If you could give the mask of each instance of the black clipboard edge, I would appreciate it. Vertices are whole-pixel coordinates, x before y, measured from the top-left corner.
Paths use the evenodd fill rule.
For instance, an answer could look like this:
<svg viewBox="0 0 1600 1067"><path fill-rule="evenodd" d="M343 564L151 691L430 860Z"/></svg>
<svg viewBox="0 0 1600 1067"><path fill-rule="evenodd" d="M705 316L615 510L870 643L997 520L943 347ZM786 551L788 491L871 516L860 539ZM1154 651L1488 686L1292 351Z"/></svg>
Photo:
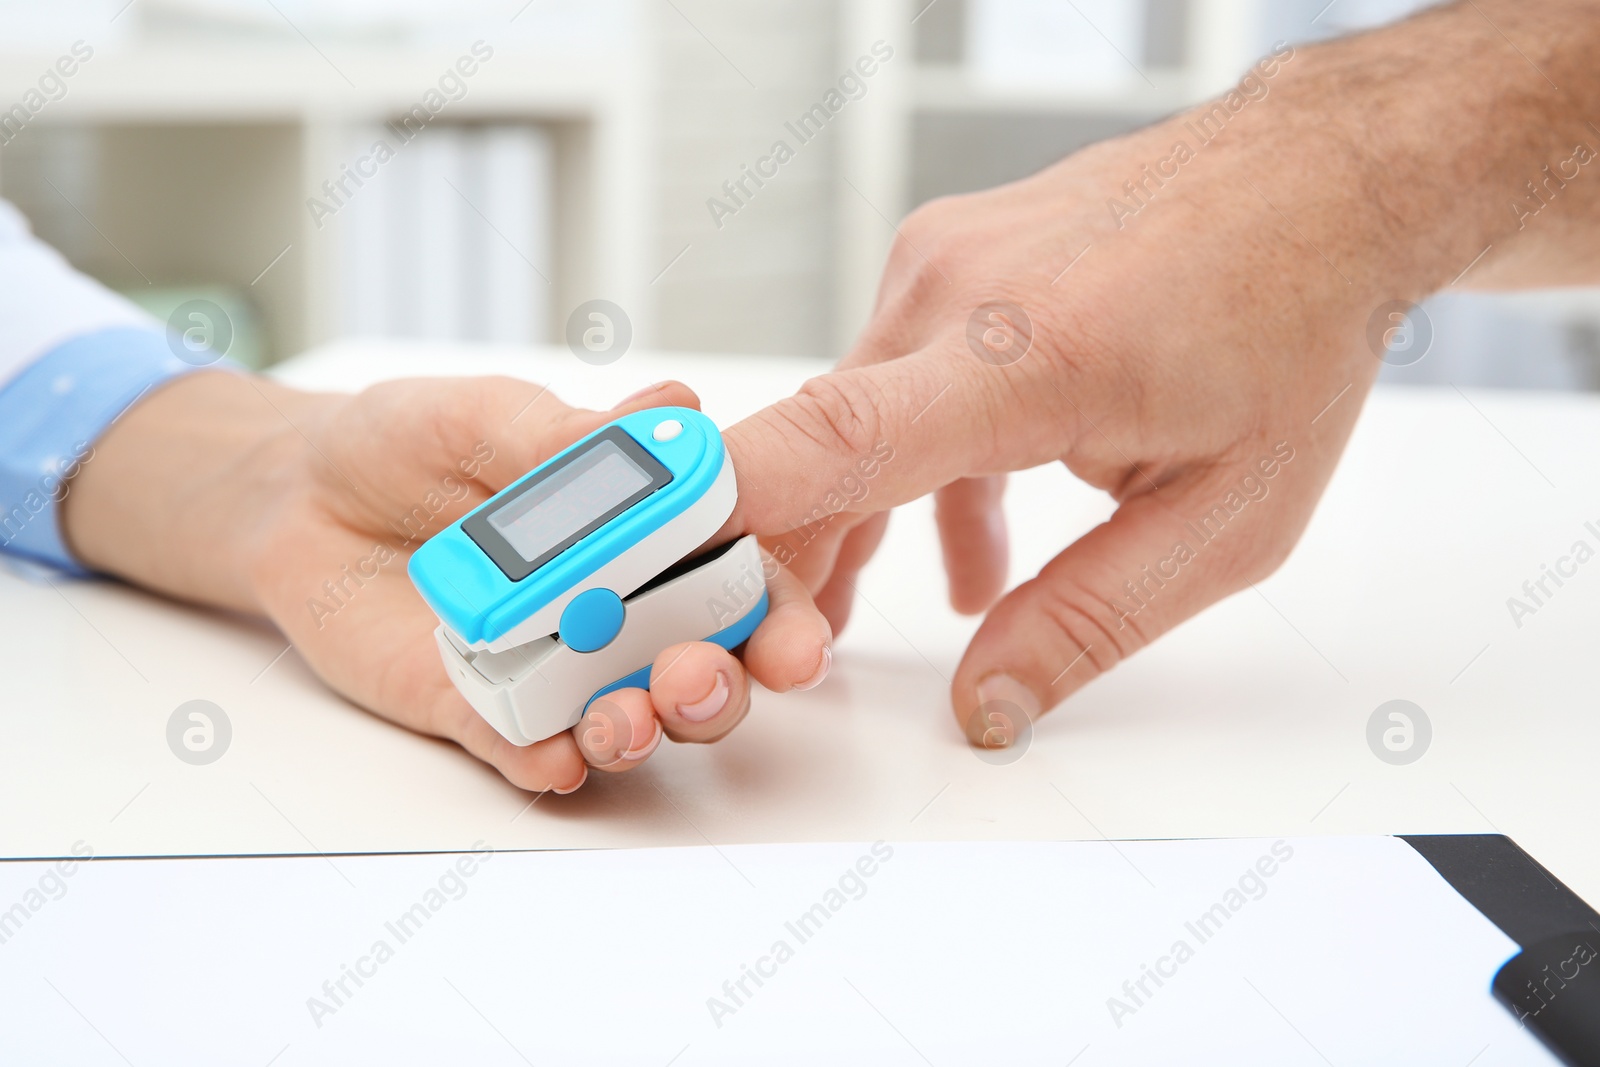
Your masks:
<svg viewBox="0 0 1600 1067"><path fill-rule="evenodd" d="M1461 896L1522 947L1496 974L1491 985L1495 998L1569 1067L1600 1067L1600 914L1505 835L1401 835Z"/></svg>

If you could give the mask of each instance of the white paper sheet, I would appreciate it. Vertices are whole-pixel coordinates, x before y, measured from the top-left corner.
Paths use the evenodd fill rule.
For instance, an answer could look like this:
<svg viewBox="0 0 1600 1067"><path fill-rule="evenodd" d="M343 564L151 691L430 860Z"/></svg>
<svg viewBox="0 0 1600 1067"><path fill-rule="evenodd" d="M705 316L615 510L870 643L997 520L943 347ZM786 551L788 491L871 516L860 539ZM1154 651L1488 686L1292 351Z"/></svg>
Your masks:
<svg viewBox="0 0 1600 1067"><path fill-rule="evenodd" d="M367 856L213 859L92 860L63 877L48 862L0 862L0 915L0 1061L9 1064L635 1064L1050 1064L1499 1065L1555 1062L1489 995L1490 978L1517 947L1452 890L1407 844L1391 837L1229 841L783 845L629 851Z"/></svg>

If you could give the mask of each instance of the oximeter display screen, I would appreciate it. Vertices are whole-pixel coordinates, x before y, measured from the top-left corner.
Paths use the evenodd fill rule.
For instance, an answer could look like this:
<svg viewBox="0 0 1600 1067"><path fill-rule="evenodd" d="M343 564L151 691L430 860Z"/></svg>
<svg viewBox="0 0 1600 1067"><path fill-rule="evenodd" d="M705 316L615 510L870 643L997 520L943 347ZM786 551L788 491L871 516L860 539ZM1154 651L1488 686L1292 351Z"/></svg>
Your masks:
<svg viewBox="0 0 1600 1067"><path fill-rule="evenodd" d="M651 483L649 475L625 455L614 441L604 441L535 487L488 515L489 522L526 561L533 563L589 524L598 515L603 515Z"/></svg>
<svg viewBox="0 0 1600 1067"><path fill-rule="evenodd" d="M519 581L672 479L670 472L620 428L612 427L596 435L585 446L555 462L508 490L501 501L463 520L463 529L512 581Z"/></svg>

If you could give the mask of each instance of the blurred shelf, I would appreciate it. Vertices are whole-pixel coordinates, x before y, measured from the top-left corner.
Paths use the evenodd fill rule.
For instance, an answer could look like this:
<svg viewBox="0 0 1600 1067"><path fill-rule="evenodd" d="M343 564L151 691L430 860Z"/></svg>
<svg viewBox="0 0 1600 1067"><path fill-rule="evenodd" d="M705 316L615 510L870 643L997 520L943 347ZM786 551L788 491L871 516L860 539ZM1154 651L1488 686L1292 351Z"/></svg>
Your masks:
<svg viewBox="0 0 1600 1067"><path fill-rule="evenodd" d="M0 181L14 199L34 188L40 211L92 219L87 244L100 259L83 267L113 286L210 283L232 286L257 302L276 358L341 336L353 244L371 236L311 210L313 198L339 205L325 190L348 171L377 137L398 151L417 134L385 130L438 92L421 134L466 125L536 125L550 136L553 178L540 186L554 224L555 264L543 264L549 287L544 340L553 340L570 308L600 296L630 309L636 342L650 338L648 263L652 263L648 103L637 35L577 44L565 39L547 46L525 35L495 44L488 60L471 52L476 35L464 34L460 42L414 43L288 36L255 41L211 33L161 32L96 45L57 99L52 99L0 148ZM24 89L55 63L60 51L0 46L0 92ZM93 184L74 184L70 165L92 172ZM456 69L465 56L476 66L469 76Z"/></svg>
<svg viewBox="0 0 1600 1067"><path fill-rule="evenodd" d="M1134 116L1169 113L1190 105L1197 97L1187 72L1164 70L1148 72L1150 83L1138 77L1128 84L1095 89L1075 89L1066 87L997 85L975 76L960 66L923 66L913 73L911 106L917 111L961 114L995 112L1038 114L1123 114Z"/></svg>
<svg viewBox="0 0 1600 1067"><path fill-rule="evenodd" d="M466 47L396 50L368 45L327 49L328 59L306 44L222 45L203 39L192 42L170 41L130 48L98 50L73 78L64 97L52 103L41 118L46 121L168 117L177 120L283 120L315 115L386 112L416 103L469 51ZM515 113L556 118L577 118L615 104L631 86L622 64L580 55L501 47L473 75L463 78L466 93L445 108L449 113ZM55 54L0 52L0 69L30 72L47 68Z"/></svg>

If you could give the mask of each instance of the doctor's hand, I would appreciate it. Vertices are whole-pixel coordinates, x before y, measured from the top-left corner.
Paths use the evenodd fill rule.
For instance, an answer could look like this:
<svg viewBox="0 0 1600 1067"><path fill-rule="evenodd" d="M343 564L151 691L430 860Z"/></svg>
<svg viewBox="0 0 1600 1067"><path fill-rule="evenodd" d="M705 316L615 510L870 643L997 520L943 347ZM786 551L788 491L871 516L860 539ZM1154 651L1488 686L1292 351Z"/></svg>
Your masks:
<svg viewBox="0 0 1600 1067"><path fill-rule="evenodd" d="M1600 81L1579 45L1564 43L1563 2L1517 6L1487 1L1439 9L1391 29L1325 47L1275 51L1225 97L1125 137L1092 146L1028 179L989 191L931 202L900 226L868 325L840 368L726 432L743 487L732 528L762 534L772 553L804 579L837 629L849 615L855 576L880 541L889 509L932 492L953 607L986 615L952 680L954 713L975 744L1005 745L1040 714L1202 609L1270 574L1291 550L1331 475L1386 348L1406 341L1408 304L1452 282L1498 287L1600 278L1600 186L1563 192L1566 215L1537 227L1505 209L1506 191L1590 138L1580 106L1535 81L1478 9L1493 8L1570 93L1595 102ZM1000 503L1007 473L1055 461L1115 499L1114 516L1088 532L1060 530L1064 550L1007 593L1007 533Z"/></svg>
<svg viewBox="0 0 1600 1067"><path fill-rule="evenodd" d="M354 702L415 731L451 739L524 789L570 792L584 782L590 768L622 772L642 764L665 736L678 741L712 742L730 731L748 711L752 678L774 691L815 684L827 669L831 632L800 583L781 569L769 581L770 611L739 657L707 642L666 648L654 663L650 690L621 689L596 702L574 730L522 748L508 743L473 710L448 681L432 634L437 621L406 576L407 560L423 541L573 441L624 413L661 405L699 406L696 396L684 385L664 382L604 413L570 408L537 385L503 378L416 380L381 384L354 396L307 394L248 375L211 372L180 378L137 403L105 434L66 497L64 520L70 543L84 564L174 596L270 617L327 684Z"/></svg>

